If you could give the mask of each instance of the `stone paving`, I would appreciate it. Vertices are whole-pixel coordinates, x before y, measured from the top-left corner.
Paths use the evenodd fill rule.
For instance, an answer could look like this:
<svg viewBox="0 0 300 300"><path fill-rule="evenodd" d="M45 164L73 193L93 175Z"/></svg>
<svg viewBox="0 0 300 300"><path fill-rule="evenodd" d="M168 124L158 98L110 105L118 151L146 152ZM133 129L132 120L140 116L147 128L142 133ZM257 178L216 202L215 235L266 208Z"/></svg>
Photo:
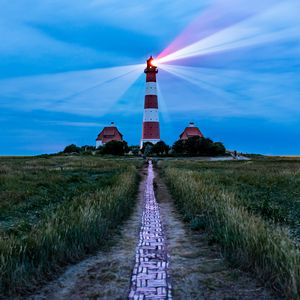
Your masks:
<svg viewBox="0 0 300 300"><path fill-rule="evenodd" d="M132 273L130 293L129 294L128 299L172 299L171 292L171 287L168 276L168 257L166 249L164 234L160 218L159 206L156 200L154 192L153 183L154 175L152 163L153 162L149 161L147 178L145 186L144 199L144 204L140 234L139 243L136 249L136 256L135 265Z"/></svg>

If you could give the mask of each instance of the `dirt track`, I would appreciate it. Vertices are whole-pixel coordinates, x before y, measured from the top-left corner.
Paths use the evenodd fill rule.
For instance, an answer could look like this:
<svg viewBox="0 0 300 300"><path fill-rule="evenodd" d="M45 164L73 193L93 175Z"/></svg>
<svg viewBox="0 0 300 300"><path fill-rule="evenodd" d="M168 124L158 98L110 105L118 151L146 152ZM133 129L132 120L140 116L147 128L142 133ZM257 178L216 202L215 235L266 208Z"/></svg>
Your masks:
<svg viewBox="0 0 300 300"><path fill-rule="evenodd" d="M167 250L170 257L170 270L173 299L275 299L268 290L263 287L251 276L239 270L229 267L223 258L218 247L209 243L209 238L205 232L193 232L183 222L180 216L175 209L170 194L162 180L156 177L156 193L160 208L162 222L167 240ZM113 237L113 244L109 249L100 251L96 255L68 268L62 276L49 284L35 295L28 298L37 300L48 299L127 299L130 285L131 274L135 261L135 250L138 242L142 208L143 192L146 172L146 168L143 172L143 179L140 185L138 204L129 220L125 222L120 233Z"/></svg>

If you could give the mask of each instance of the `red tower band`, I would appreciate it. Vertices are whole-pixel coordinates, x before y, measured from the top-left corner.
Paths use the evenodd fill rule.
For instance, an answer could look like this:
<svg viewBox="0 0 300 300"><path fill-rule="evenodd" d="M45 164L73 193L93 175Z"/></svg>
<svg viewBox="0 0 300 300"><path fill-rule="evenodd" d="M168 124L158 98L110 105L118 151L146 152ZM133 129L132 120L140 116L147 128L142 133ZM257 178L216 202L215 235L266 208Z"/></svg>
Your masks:
<svg viewBox="0 0 300 300"><path fill-rule="evenodd" d="M160 133L158 111L158 103L157 92L156 79L156 75L158 71L155 61L152 56L147 60L147 66L144 71L146 74L146 86L144 107L143 126L142 133L141 148L145 142L150 142L154 144L160 141Z"/></svg>

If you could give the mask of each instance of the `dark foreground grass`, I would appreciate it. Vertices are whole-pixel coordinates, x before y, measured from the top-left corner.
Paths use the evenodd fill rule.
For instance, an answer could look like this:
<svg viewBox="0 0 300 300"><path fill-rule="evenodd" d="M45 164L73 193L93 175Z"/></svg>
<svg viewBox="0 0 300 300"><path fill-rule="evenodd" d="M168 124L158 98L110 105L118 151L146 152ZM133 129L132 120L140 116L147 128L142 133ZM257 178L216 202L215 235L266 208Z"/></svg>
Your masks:
<svg viewBox="0 0 300 300"><path fill-rule="evenodd" d="M232 262L252 271L259 277L288 299L299 299L300 291L300 252L294 238L298 237L299 215L299 161L281 161L277 160L273 161L268 160L259 162L244 162L240 163L228 162L207 163L199 162L166 162L162 164L165 177L179 209L194 228L205 228L210 231L213 238L222 245L225 254Z"/></svg>
<svg viewBox="0 0 300 300"><path fill-rule="evenodd" d="M36 287L39 283L48 278L62 266L76 261L105 243L110 230L118 225L122 220L128 216L134 204L137 187L137 163L132 162L107 160L91 157L58 157L49 159L40 158L0 159L0 292L0 296L16 295L30 291Z"/></svg>

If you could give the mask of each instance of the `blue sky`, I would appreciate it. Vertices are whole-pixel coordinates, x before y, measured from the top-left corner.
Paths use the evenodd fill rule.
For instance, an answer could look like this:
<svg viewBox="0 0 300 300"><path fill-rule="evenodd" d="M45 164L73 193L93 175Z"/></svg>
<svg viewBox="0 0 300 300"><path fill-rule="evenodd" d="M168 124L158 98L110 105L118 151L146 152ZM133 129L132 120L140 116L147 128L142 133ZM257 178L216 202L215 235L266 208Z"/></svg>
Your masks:
<svg viewBox="0 0 300 300"><path fill-rule="evenodd" d="M245 0L166 1L68 0L25 0L17 1L0 0L0 110L0 155L28 155L60 151L71 142L80 145L93 144L101 128L114 120L129 144L139 144L143 111L145 78L143 72L145 61L150 54L157 56L163 52L158 78L161 128L161 138L170 144L174 142L189 121L194 121L205 135L217 141L222 141L228 149L236 149L243 152L271 154L300 154L300 25L298 1L251 1L251 5Z"/></svg>

